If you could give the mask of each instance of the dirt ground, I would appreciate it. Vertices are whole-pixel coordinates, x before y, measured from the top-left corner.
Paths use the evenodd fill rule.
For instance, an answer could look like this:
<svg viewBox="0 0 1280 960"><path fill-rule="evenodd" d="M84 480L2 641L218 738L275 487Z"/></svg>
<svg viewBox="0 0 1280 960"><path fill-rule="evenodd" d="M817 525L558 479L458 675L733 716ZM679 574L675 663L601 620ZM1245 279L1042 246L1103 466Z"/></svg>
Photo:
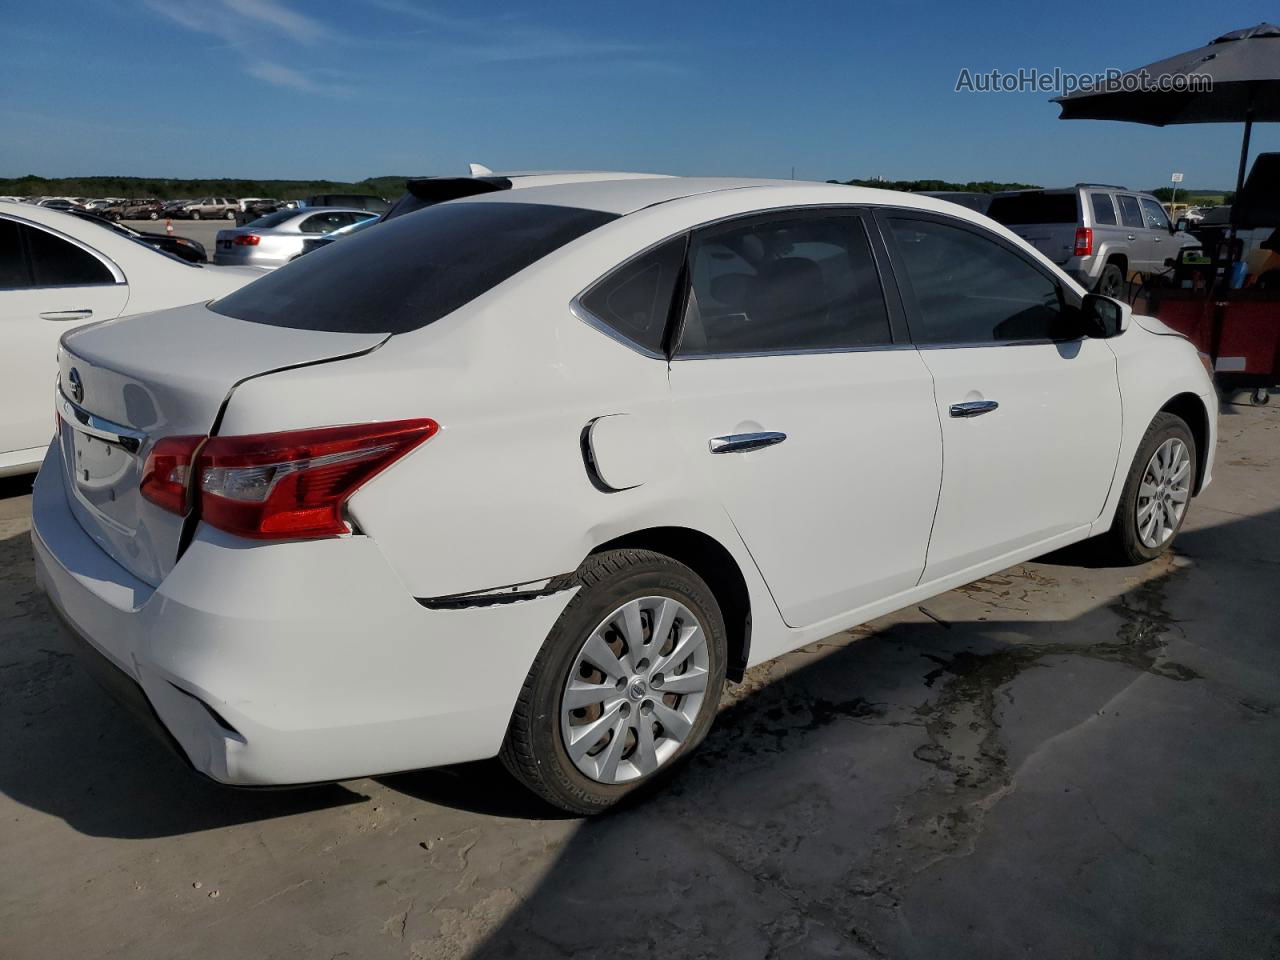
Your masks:
<svg viewBox="0 0 1280 960"><path fill-rule="evenodd" d="M658 795L593 822L555 817L526 798L492 762L293 791L235 792L198 779L93 685L57 632L33 584L26 481L5 481L0 515L0 958L463 958L793 957L1280 958L1280 410L1224 406L1215 484L1195 503L1173 556L1144 568L1101 569L1079 548L1013 568L912 609L831 638L757 670L727 698L710 740Z"/></svg>

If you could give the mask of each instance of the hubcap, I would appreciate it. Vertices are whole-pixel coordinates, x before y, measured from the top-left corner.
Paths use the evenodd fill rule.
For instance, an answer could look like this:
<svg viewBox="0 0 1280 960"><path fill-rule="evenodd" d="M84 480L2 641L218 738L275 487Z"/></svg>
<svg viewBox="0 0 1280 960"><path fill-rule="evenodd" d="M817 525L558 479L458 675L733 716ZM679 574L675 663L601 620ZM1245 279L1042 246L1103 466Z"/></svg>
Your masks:
<svg viewBox="0 0 1280 960"><path fill-rule="evenodd" d="M1136 507L1136 525L1140 540L1147 548L1157 548L1165 544L1174 535L1185 512L1190 490L1190 453L1185 443L1177 438L1170 438L1162 443L1154 453L1146 468L1140 485Z"/></svg>
<svg viewBox="0 0 1280 960"><path fill-rule="evenodd" d="M611 784L630 782L652 773L675 755L691 733L706 694L709 672L708 641L700 623L689 609L672 598L649 596L627 602L604 619L589 635L576 658L562 694L560 724L563 746L577 769L594 781Z"/></svg>

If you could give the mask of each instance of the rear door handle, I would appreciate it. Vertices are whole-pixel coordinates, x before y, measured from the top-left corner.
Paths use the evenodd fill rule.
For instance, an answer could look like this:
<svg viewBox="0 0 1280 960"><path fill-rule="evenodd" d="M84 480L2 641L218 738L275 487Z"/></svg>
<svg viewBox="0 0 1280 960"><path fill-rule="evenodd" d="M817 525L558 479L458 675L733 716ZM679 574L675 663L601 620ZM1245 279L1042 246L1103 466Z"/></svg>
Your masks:
<svg viewBox="0 0 1280 960"><path fill-rule="evenodd" d="M712 453L744 452L778 444L785 440L787 435L780 432L755 432L714 437L709 440L709 448Z"/></svg>
<svg viewBox="0 0 1280 960"><path fill-rule="evenodd" d="M1128 234L1126 238L1130 241L1135 241L1137 237L1133 234Z"/></svg>
<svg viewBox="0 0 1280 960"><path fill-rule="evenodd" d="M78 310L52 311L39 313L41 318L50 321L66 321L86 319L93 315L92 309L79 309Z"/></svg>
<svg viewBox="0 0 1280 960"><path fill-rule="evenodd" d="M950 405L950 416L954 418L970 418L979 416L996 410L999 406L998 402L991 400L983 400L958 403Z"/></svg>

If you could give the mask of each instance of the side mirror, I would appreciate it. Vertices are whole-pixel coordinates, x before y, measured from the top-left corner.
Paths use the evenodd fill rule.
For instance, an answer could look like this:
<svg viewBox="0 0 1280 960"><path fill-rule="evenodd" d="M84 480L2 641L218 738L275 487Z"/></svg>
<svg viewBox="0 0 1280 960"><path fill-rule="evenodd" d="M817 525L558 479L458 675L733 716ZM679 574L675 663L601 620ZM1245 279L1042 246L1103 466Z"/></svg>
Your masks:
<svg viewBox="0 0 1280 960"><path fill-rule="evenodd" d="M1127 330L1131 319L1131 308L1121 301L1097 294L1088 294L1084 297L1081 307L1081 313L1085 335L1094 338L1105 339L1115 337Z"/></svg>
<svg viewBox="0 0 1280 960"><path fill-rule="evenodd" d="M1171 233L1187 232L1189 227L1189 220L1185 217L1180 217L1171 228Z"/></svg>

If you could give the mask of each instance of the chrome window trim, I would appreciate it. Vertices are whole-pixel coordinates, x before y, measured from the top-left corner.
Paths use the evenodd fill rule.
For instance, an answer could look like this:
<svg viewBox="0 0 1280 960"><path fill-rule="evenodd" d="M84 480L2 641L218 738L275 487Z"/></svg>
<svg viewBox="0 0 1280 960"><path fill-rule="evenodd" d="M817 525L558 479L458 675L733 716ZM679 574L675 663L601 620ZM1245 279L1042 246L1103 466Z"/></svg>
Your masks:
<svg viewBox="0 0 1280 960"><path fill-rule="evenodd" d="M582 322L624 346L649 359L667 360L665 354L655 352L627 337L590 311L583 305L580 298L592 288L588 288L573 298L569 305L570 312ZM612 269L616 270L625 265L625 261ZM606 274L601 281L610 274Z"/></svg>
<svg viewBox="0 0 1280 960"><path fill-rule="evenodd" d="M708 360L821 355L880 352L902 350L915 350L917 345L907 342L882 344L836 347L825 347L782 350L724 353L690 353L673 356L670 362L679 362L691 360Z"/></svg>
<svg viewBox="0 0 1280 960"><path fill-rule="evenodd" d="M103 282L78 284L38 285L0 288L8 291L17 290L75 289L87 287L103 287L128 284L124 274L115 262L99 251L80 240L55 228L5 212L0 214L0 218L51 234L76 246L92 256L105 266L115 279L111 284Z"/></svg>

